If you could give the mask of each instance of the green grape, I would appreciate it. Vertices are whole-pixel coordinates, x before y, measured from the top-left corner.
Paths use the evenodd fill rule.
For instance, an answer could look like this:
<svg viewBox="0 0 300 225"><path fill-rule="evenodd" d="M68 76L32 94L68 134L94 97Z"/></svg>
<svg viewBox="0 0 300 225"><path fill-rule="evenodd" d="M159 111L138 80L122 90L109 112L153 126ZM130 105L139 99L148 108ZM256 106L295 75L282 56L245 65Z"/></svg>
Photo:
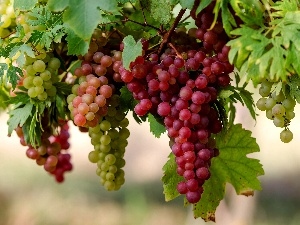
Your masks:
<svg viewBox="0 0 300 225"><path fill-rule="evenodd" d="M266 110L266 103L265 105L266 101L266 98L261 98L257 101L256 105L259 110L264 111Z"/></svg>
<svg viewBox="0 0 300 225"><path fill-rule="evenodd" d="M105 162L102 162L100 168L101 170L106 171L109 169L109 164Z"/></svg>
<svg viewBox="0 0 300 225"><path fill-rule="evenodd" d="M105 181L104 185L105 189L108 189L106 190L111 191L115 189L115 183L111 181Z"/></svg>
<svg viewBox="0 0 300 225"><path fill-rule="evenodd" d="M48 89L52 88L53 84L52 86L52 81L50 80L48 81L44 81L43 84L44 88L48 90Z"/></svg>
<svg viewBox="0 0 300 225"><path fill-rule="evenodd" d="M49 81L51 78L51 72L50 74L49 70L44 70L41 74L40 72L40 77L41 77L43 81Z"/></svg>
<svg viewBox="0 0 300 225"><path fill-rule="evenodd" d="M100 146L100 151L106 153L107 153L111 150L111 146L108 144L109 145L105 145L101 143Z"/></svg>
<svg viewBox="0 0 300 225"><path fill-rule="evenodd" d="M113 165L116 161L116 157L112 154L107 154L105 158L105 163L106 161L109 165Z"/></svg>
<svg viewBox="0 0 300 225"><path fill-rule="evenodd" d="M46 92L43 92L37 96L40 101L45 101L46 100L48 96Z"/></svg>
<svg viewBox="0 0 300 225"><path fill-rule="evenodd" d="M263 97L268 97L270 93L271 90L272 89L266 86L261 86L259 89L259 94Z"/></svg>
<svg viewBox="0 0 300 225"><path fill-rule="evenodd" d="M289 130L283 130L280 134L280 138L282 142L287 143L289 143L293 138L293 133Z"/></svg>
<svg viewBox="0 0 300 225"><path fill-rule="evenodd" d="M265 106L267 110L270 109L271 109L275 106L276 102L273 98L267 98L265 104Z"/></svg>
<svg viewBox="0 0 300 225"><path fill-rule="evenodd" d="M105 178L107 181L113 181L115 179L115 175L113 173L109 172L107 172Z"/></svg>
<svg viewBox="0 0 300 225"><path fill-rule="evenodd" d="M33 84L36 86L42 86L43 84L43 79L39 76L35 76L33 80Z"/></svg>
<svg viewBox="0 0 300 225"><path fill-rule="evenodd" d="M274 117L273 122L276 127L284 127L285 124L284 119L283 117Z"/></svg>
<svg viewBox="0 0 300 225"><path fill-rule="evenodd" d="M47 65L43 62L45 61L40 60L36 60L33 64L33 69L37 72L43 72L45 70L46 66Z"/></svg>
<svg viewBox="0 0 300 225"><path fill-rule="evenodd" d="M36 86L35 89L37 93L37 95L39 95L43 93L44 93L44 89L43 86Z"/></svg>
<svg viewBox="0 0 300 225"><path fill-rule="evenodd" d="M296 103L294 99L291 98L293 97L289 97L285 99L284 99L282 103L282 104L286 110L291 110L295 107Z"/></svg>
<svg viewBox="0 0 300 225"><path fill-rule="evenodd" d="M282 102L285 98L285 97L282 91L281 90L277 96L275 90L272 94L272 98L277 102Z"/></svg>
<svg viewBox="0 0 300 225"><path fill-rule="evenodd" d="M280 104L276 104L272 109L272 114L275 116L283 116L285 113L285 108Z"/></svg>
<svg viewBox="0 0 300 225"><path fill-rule="evenodd" d="M109 168L109 172L114 173L115 174L118 170L118 168L114 165L110 165Z"/></svg>
<svg viewBox="0 0 300 225"><path fill-rule="evenodd" d="M102 135L100 139L101 144L106 145L110 144L111 140L111 137L107 135Z"/></svg>
<svg viewBox="0 0 300 225"><path fill-rule="evenodd" d="M288 120L292 120L295 116L295 115L294 111L287 111L286 110L285 115Z"/></svg>
<svg viewBox="0 0 300 225"><path fill-rule="evenodd" d="M37 93L35 89L35 87L32 87L28 89L28 95L30 98L34 98L37 97L38 94Z"/></svg>
<svg viewBox="0 0 300 225"><path fill-rule="evenodd" d="M108 131L111 127L111 123L109 121L105 120L101 122L100 125L101 130L106 131Z"/></svg>
<svg viewBox="0 0 300 225"><path fill-rule="evenodd" d="M48 63L48 67L49 67L55 70L59 69L61 63L59 59L54 57L50 59Z"/></svg>
<svg viewBox="0 0 300 225"><path fill-rule="evenodd" d="M26 77L23 81L23 86L27 89L31 88L32 86L33 88L33 81L34 77L30 76L28 77Z"/></svg>
<svg viewBox="0 0 300 225"><path fill-rule="evenodd" d="M98 152L96 151L91 151L88 156L89 161L93 163L97 163L99 159L98 154Z"/></svg>
<svg viewBox="0 0 300 225"><path fill-rule="evenodd" d="M25 70L26 70L27 77L28 76L35 76L36 72L35 70L34 70L32 65L28 65Z"/></svg>

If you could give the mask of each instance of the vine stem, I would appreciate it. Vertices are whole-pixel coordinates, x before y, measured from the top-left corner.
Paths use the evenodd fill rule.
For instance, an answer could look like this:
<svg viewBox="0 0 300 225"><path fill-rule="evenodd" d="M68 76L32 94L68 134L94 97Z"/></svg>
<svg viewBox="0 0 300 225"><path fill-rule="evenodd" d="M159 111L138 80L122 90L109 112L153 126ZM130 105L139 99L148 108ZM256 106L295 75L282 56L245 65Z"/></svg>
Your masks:
<svg viewBox="0 0 300 225"><path fill-rule="evenodd" d="M163 37L163 39L158 50L158 55L160 55L163 50L166 46L168 42L170 42L171 37L175 29L179 23L186 10L187 9L181 9L178 14L177 17L176 17L174 22L169 30Z"/></svg>

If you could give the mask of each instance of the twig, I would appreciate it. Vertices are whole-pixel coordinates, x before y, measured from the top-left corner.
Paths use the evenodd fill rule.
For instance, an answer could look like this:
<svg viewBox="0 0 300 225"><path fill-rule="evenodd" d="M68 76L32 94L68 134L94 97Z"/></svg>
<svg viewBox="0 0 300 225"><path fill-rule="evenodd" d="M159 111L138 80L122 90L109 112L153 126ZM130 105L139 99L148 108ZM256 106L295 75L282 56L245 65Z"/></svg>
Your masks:
<svg viewBox="0 0 300 225"><path fill-rule="evenodd" d="M168 44L175 52L177 56L178 57L183 59L182 55L180 54L176 48L172 43L168 43Z"/></svg>
<svg viewBox="0 0 300 225"><path fill-rule="evenodd" d="M158 50L158 54L159 56L165 47L166 47L167 43L169 43L172 35L175 29L179 23L182 17L185 12L186 9L181 9L178 14L174 22L169 30L163 37L163 39L160 46Z"/></svg>

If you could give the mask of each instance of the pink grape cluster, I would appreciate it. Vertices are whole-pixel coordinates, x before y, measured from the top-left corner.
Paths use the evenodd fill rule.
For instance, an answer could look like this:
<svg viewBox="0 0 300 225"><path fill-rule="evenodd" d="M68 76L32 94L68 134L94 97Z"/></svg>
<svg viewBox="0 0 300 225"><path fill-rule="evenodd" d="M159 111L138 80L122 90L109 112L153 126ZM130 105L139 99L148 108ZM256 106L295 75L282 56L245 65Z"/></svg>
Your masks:
<svg viewBox="0 0 300 225"><path fill-rule="evenodd" d="M55 176L56 181L60 183L64 181L64 173L72 170L72 165L70 162L71 155L66 151L69 149L70 145L68 141L69 137L70 137L69 132L69 127L66 121L59 121L58 131L59 130L57 134L55 134L48 128L44 128L44 131L42 135L41 145L36 147L29 145L25 142L23 131L21 127L16 128L16 132L19 138L22 145L24 146L28 146L26 153L27 157L31 159L36 160L36 162L39 166L43 166L46 171Z"/></svg>
<svg viewBox="0 0 300 225"><path fill-rule="evenodd" d="M198 48L186 46L186 51L178 53L178 49L170 48L165 51L160 57L156 54L152 54L147 58L141 56L130 64L130 70L127 70L121 66L119 71L121 78L126 84L129 91L132 92L133 96L138 102L134 109L135 113L140 116L143 116L150 112L154 115L162 117L169 136L173 143L171 149L175 156L177 167L177 173L185 179L177 185L177 189L180 194L185 194L187 199L191 203L195 203L200 200L205 180L209 179L210 175L209 169L212 158L218 155L218 151L215 147L214 141L211 137L211 134L216 134L222 130L222 124L219 113L214 104L217 100L218 90L229 85L230 81L229 73L233 72L233 67L228 61L228 56L229 48L225 45L227 40L224 32L222 26L218 25L214 30L208 31L210 20L204 18L213 16L212 12L203 11L199 17L202 22L200 28L188 30L188 34L201 41L198 45ZM205 30L202 36L199 33ZM183 50L182 45L179 50Z"/></svg>
<svg viewBox="0 0 300 225"><path fill-rule="evenodd" d="M82 127L94 127L98 124L101 117L106 115L110 99L115 91L115 87L114 83L119 80L119 73L118 73L121 57L121 52L117 51L112 52L113 56L105 55L104 53L96 51L92 56L85 55L84 60L79 68L76 69L74 74L78 77L78 84L75 84L72 88L72 94L68 96L67 100L69 109L71 112L71 117L74 121L75 125Z"/></svg>

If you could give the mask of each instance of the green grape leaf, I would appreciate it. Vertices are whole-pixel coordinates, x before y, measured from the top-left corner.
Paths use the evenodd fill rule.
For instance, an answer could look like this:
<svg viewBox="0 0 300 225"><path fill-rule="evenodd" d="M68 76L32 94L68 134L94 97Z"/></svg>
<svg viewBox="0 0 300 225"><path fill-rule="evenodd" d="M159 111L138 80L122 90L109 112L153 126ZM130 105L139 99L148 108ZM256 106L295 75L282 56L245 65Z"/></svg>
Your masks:
<svg viewBox="0 0 300 225"><path fill-rule="evenodd" d="M244 89L245 88L240 88L239 93L240 96L243 100L243 102L241 102L244 107L245 104L248 109L252 118L255 120L256 120L255 105L252 95L254 94L250 92L249 91Z"/></svg>
<svg viewBox="0 0 300 225"><path fill-rule="evenodd" d="M128 70L129 70L129 67L130 63L134 61L137 57L142 55L142 44L139 40L137 43L131 35L127 35L123 40L124 45L124 49L122 55L123 63L123 67Z"/></svg>
<svg viewBox="0 0 300 225"><path fill-rule="evenodd" d="M172 18L172 13L171 15L172 10L172 6L170 1L168 0L152 0L148 2L150 9L151 16L157 21L160 23L165 25L169 23Z"/></svg>
<svg viewBox="0 0 300 225"><path fill-rule="evenodd" d="M69 0L48 0L47 4L47 8L48 7L50 11L54 11L56 12L64 10L70 3Z"/></svg>
<svg viewBox="0 0 300 225"><path fill-rule="evenodd" d="M194 4L194 0L180 0L180 4L182 7L183 8L192 9L192 8Z"/></svg>
<svg viewBox="0 0 300 225"><path fill-rule="evenodd" d="M253 195L254 190L261 190L261 184L257 177L264 174L262 166L257 159L249 158L247 156L248 154L259 151L259 147L255 140L255 138L251 137L251 132L242 128L242 124L237 124L231 126L228 130L216 136L216 145L220 152L219 156L212 159L210 170L211 175L209 180L207 180L203 186L204 191L199 202L193 206L194 216L203 218L206 221L215 221L215 211L220 202L224 198L225 190L225 186L227 182L232 184L235 189L237 194L247 195Z"/></svg>
<svg viewBox="0 0 300 225"><path fill-rule="evenodd" d="M86 41L82 39L74 33L74 31L70 29L67 29L67 35L66 40L68 43L68 54L71 55L83 55L88 51L89 45L89 41Z"/></svg>
<svg viewBox="0 0 300 225"><path fill-rule="evenodd" d="M38 3L38 0L14 0L14 5L13 5L15 10L26 11L31 9L36 5L34 4Z"/></svg>
<svg viewBox="0 0 300 225"><path fill-rule="evenodd" d="M224 89L219 92L219 96L217 97L221 98L226 99L230 97L234 92L230 90L226 90Z"/></svg>
<svg viewBox="0 0 300 225"><path fill-rule="evenodd" d="M196 15L198 15L198 13L199 13L205 8L213 1L211 0L202 0L199 5L196 11Z"/></svg>
<svg viewBox="0 0 300 225"><path fill-rule="evenodd" d="M134 99L131 92L130 92L126 86L122 86L122 88L120 90L120 105L121 109L123 109L125 111L132 110L135 104L134 103Z"/></svg>
<svg viewBox="0 0 300 225"><path fill-rule="evenodd" d="M124 4L128 2L132 3L133 4L137 2L139 0L118 0L119 3Z"/></svg>
<svg viewBox="0 0 300 225"><path fill-rule="evenodd" d="M228 5L230 0L223 0L220 5L221 9L221 16L224 29L227 34L227 35L231 36L230 32L234 29L232 28L237 26L237 25L233 15L232 14L229 9Z"/></svg>
<svg viewBox="0 0 300 225"><path fill-rule="evenodd" d="M300 77L295 75L290 77L289 78L287 84L288 85L290 89L290 93L291 97L293 97L299 104L300 102Z"/></svg>
<svg viewBox="0 0 300 225"><path fill-rule="evenodd" d="M12 65L8 68L6 76L7 76L8 81L11 83L13 89L15 89L17 84L17 82L19 79L19 78L23 76L23 73L21 69Z"/></svg>
<svg viewBox="0 0 300 225"><path fill-rule="evenodd" d="M23 106L24 107L17 106L16 108L9 112L10 117L8 120L8 134L11 135L12 131L19 126L23 126L23 125L26 121L32 114L33 105L30 103L28 103Z"/></svg>
<svg viewBox="0 0 300 225"><path fill-rule="evenodd" d="M159 138L165 131L166 133L166 129L165 126L158 122L156 118L151 114L149 112L148 117L148 121L150 125L150 132L157 138Z"/></svg>
<svg viewBox="0 0 300 225"><path fill-rule="evenodd" d="M32 26L40 26L40 30L34 30L31 35L28 41L29 42L35 44L35 45L40 44L43 46L45 46L47 50L50 49L50 46L53 41L57 43L61 41L61 39L65 34L65 28L63 24L62 17L62 13L54 13L50 12L47 8L43 7L37 7L32 10L29 14L31 19L28 20L28 23Z"/></svg>
<svg viewBox="0 0 300 225"><path fill-rule="evenodd" d="M63 15L63 19L67 26L74 31L77 36L85 41L89 41L91 37L94 30L101 21L100 12L99 8L104 11L109 12L116 12L118 9L116 0L90 0L86 1L78 0L74 0L71 2L69 2L68 6Z"/></svg>
<svg viewBox="0 0 300 225"><path fill-rule="evenodd" d="M8 68L8 65L5 63L0 63L0 84L2 84L2 83L5 79L4 80L4 76Z"/></svg>
<svg viewBox="0 0 300 225"><path fill-rule="evenodd" d="M11 50L9 54L9 58L15 57L14 56L19 52L20 54L16 60L18 66L22 68L25 63L25 54L30 57L35 58L35 56L34 52L30 46L26 44L21 44L23 45L17 45L13 48Z"/></svg>
<svg viewBox="0 0 300 225"><path fill-rule="evenodd" d="M177 166L175 161L175 157L173 153L170 153L168 157L169 158L168 160L163 167L164 174L162 178L163 186L164 191L163 192L165 196L165 200L168 201L170 201L174 199L180 195L178 191L177 190L177 184L185 179L183 177L178 175L176 171Z"/></svg>

